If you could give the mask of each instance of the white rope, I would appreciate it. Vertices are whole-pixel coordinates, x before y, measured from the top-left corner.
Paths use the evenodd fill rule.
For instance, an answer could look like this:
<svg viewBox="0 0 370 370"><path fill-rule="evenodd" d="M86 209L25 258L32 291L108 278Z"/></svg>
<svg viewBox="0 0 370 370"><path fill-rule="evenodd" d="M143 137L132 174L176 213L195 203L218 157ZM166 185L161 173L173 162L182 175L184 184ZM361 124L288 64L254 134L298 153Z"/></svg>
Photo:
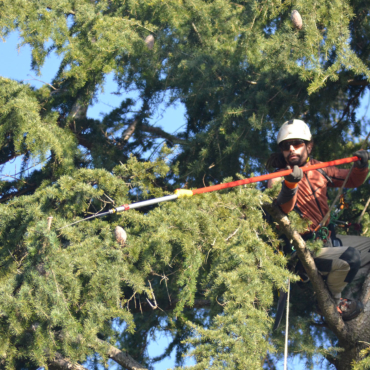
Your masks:
<svg viewBox="0 0 370 370"><path fill-rule="evenodd" d="M286 320L285 339L284 360L284 370L287 370L287 366L288 350L288 338L289 320L289 310L290 292L290 277L288 280L287 303L286 301Z"/></svg>

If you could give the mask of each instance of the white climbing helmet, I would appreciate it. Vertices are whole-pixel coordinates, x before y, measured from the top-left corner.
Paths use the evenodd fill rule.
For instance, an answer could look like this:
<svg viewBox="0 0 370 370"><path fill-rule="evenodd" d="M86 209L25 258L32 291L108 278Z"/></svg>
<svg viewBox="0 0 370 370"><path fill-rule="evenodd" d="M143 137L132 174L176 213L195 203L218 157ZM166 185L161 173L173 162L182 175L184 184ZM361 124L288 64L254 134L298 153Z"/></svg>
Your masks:
<svg viewBox="0 0 370 370"><path fill-rule="evenodd" d="M292 139L301 139L306 141L310 141L312 137L310 130L308 126L304 121L296 119L291 119L293 120L286 121L281 127L278 133L277 138L277 142L279 145L281 141Z"/></svg>

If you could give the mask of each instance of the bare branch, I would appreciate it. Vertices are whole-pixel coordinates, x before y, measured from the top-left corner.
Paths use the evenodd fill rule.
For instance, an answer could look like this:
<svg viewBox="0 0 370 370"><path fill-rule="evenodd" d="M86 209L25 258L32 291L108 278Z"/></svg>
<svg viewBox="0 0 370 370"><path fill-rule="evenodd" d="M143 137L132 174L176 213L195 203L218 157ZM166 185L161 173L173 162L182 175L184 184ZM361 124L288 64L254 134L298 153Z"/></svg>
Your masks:
<svg viewBox="0 0 370 370"><path fill-rule="evenodd" d="M338 366L338 359L334 357L330 354L327 354L324 356L329 363L335 366L336 369Z"/></svg>
<svg viewBox="0 0 370 370"><path fill-rule="evenodd" d="M85 367L77 363L72 363L68 358L64 358L60 353L56 353L54 359L50 361L49 360L48 366L50 370L87 370Z"/></svg>
<svg viewBox="0 0 370 370"><path fill-rule="evenodd" d="M36 78L33 76L29 74L26 75L32 77L32 79L22 80L24 81L35 80L39 82L41 82L51 87L54 91L58 91L59 90L52 85L46 82Z"/></svg>
<svg viewBox="0 0 370 370"><path fill-rule="evenodd" d="M292 229L289 218L274 204L265 203L263 207L273 218L279 225L280 230L292 241L298 256L304 267L312 283L318 301L319 307L324 315L329 327L338 337L343 338L347 337L348 331L348 327L337 311L335 302L326 287L318 271L313 258L304 241L298 232Z"/></svg>
<svg viewBox="0 0 370 370"><path fill-rule="evenodd" d="M18 157L27 153L27 151L23 152L17 152L16 154L13 150L11 155L10 155L6 158L2 160L0 160L0 165L2 165L7 163L12 160L17 158Z"/></svg>
<svg viewBox="0 0 370 370"><path fill-rule="evenodd" d="M75 12L71 10L67 12L64 14L71 15L75 15ZM49 10L53 10L51 9L53 8L48 6L47 9Z"/></svg>
<svg viewBox="0 0 370 370"><path fill-rule="evenodd" d="M365 213L370 203L370 196L369 199L368 199L366 204L359 217L357 221L358 224L360 224Z"/></svg>
<svg viewBox="0 0 370 370"><path fill-rule="evenodd" d="M92 142L84 137L85 136L77 134L75 135L78 141L78 144L86 148L87 149L91 150L92 148Z"/></svg>
<svg viewBox="0 0 370 370"><path fill-rule="evenodd" d="M148 370L140 364L135 360L128 354L122 351L103 340L96 338L97 344L91 347L95 350L98 345L101 350L105 352L106 356L113 360L128 370ZM69 359L65 358L57 352L53 360L49 362L49 368L53 370L87 370L79 364L73 364ZM56 333L59 340L62 340L65 334L61 331Z"/></svg>
<svg viewBox="0 0 370 370"><path fill-rule="evenodd" d="M194 23L192 23L192 27L193 29L196 33L201 44L203 44L202 39Z"/></svg>
<svg viewBox="0 0 370 370"><path fill-rule="evenodd" d="M341 118L336 122L335 126L338 126L343 120L346 115L350 113L350 108L353 103L357 100L365 89L367 85L366 83L366 85L362 85L362 87L358 93L349 101L346 107L343 111Z"/></svg>
<svg viewBox="0 0 370 370"><path fill-rule="evenodd" d="M368 305L367 304L370 299L370 273L365 280L363 284L362 289L361 301L362 301L364 305Z"/></svg>
<svg viewBox="0 0 370 370"><path fill-rule="evenodd" d="M226 241L230 240L233 236L235 236L239 229L238 227L233 233L228 236L225 240Z"/></svg>
<svg viewBox="0 0 370 370"><path fill-rule="evenodd" d="M357 81L359 80L357 80L351 79L347 81L349 85L354 86L366 86L370 83L366 80Z"/></svg>
<svg viewBox="0 0 370 370"><path fill-rule="evenodd" d="M182 145L186 144L186 140L184 140L177 138L177 137L166 132L160 128L147 125L142 125L141 130L142 128L142 131L154 134L154 136L159 138L163 138L169 141L174 144L182 144Z"/></svg>
<svg viewBox="0 0 370 370"><path fill-rule="evenodd" d="M123 132L122 137L124 141L128 141L133 134L136 128L138 121L139 120L134 120L134 122Z"/></svg>
<svg viewBox="0 0 370 370"><path fill-rule="evenodd" d="M166 132L160 128L147 125L141 125L139 130L152 134L152 138L162 138L172 143L172 144L176 144L187 145L187 141L179 138ZM123 133L120 140L114 140L109 139L107 135L105 134L107 141L110 145L117 145L118 148L122 148L126 145L127 141L131 138L137 128L138 120L135 120ZM89 139L85 138L83 134L76 133L76 137L78 141L79 145L81 145L86 148L90 150L92 149L92 143Z"/></svg>
<svg viewBox="0 0 370 370"><path fill-rule="evenodd" d="M32 184L26 188L3 196L4 197L0 197L0 203L3 203L9 200L10 199L20 196L29 192L33 192L36 188L37 186L33 184Z"/></svg>
<svg viewBox="0 0 370 370"><path fill-rule="evenodd" d="M78 99L73 105L69 114L69 116L73 119L82 119L86 118L88 108L88 104L81 104L81 103Z"/></svg>
<svg viewBox="0 0 370 370"><path fill-rule="evenodd" d="M129 370L148 370L132 358L129 354L125 353L117 348L113 346L102 340L98 339L99 343L104 346L108 347L107 352L107 356L125 368Z"/></svg>
<svg viewBox="0 0 370 370"><path fill-rule="evenodd" d="M141 307L136 307L136 302L134 299L133 307L126 307L129 309L131 313L139 313L148 312L153 310L152 306L150 305L146 302L145 301L141 303ZM195 299L193 304L191 307L187 306L184 307L191 308L204 308L209 307L211 306L211 302L210 300L202 299ZM164 311L169 311L175 309L178 303L179 305L180 301L181 300L172 300L172 302L168 302L165 304L160 304L162 303L157 304L158 308L159 308Z"/></svg>

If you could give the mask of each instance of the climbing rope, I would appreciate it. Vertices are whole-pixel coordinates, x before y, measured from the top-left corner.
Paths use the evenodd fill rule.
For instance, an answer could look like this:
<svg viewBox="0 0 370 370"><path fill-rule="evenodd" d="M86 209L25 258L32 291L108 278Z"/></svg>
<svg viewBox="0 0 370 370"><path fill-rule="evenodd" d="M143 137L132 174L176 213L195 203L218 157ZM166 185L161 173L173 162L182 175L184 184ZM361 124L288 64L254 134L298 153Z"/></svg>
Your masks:
<svg viewBox="0 0 370 370"><path fill-rule="evenodd" d="M289 320L289 311L290 291L290 278L288 278L287 296L286 311L286 321L285 340L284 359L284 370L287 370L287 366L288 350L288 340Z"/></svg>

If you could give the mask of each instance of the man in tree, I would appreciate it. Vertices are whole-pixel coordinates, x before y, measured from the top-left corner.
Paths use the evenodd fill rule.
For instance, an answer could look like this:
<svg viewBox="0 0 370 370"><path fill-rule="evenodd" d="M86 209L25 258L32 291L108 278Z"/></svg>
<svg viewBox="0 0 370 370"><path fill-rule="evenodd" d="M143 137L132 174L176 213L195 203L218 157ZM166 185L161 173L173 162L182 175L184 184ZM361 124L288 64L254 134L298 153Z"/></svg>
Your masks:
<svg viewBox="0 0 370 370"><path fill-rule="evenodd" d="M313 147L312 135L306 123L300 120L293 119L284 123L277 136L277 142L282 152L270 156L268 165L278 169L293 168L293 172L285 177L276 202L286 215L294 209L304 218L311 220L310 230L302 235L305 240L313 239L313 234L329 209L327 201L327 187L340 187L347 176L349 170L332 167L303 173L302 167L320 162L309 157ZM341 293L347 284L360 277L367 271L370 260L370 238L355 236L341 236L341 246L334 248L329 235L324 242L324 246L315 258L316 265L321 274L326 278L327 285L338 306L338 310L342 315L343 320L350 320L356 317L363 309L363 304L359 301L341 298ZM359 157L345 185L349 188L359 187L364 182L368 172L368 153L364 150L359 150L353 154ZM269 187L282 178L270 180Z"/></svg>

